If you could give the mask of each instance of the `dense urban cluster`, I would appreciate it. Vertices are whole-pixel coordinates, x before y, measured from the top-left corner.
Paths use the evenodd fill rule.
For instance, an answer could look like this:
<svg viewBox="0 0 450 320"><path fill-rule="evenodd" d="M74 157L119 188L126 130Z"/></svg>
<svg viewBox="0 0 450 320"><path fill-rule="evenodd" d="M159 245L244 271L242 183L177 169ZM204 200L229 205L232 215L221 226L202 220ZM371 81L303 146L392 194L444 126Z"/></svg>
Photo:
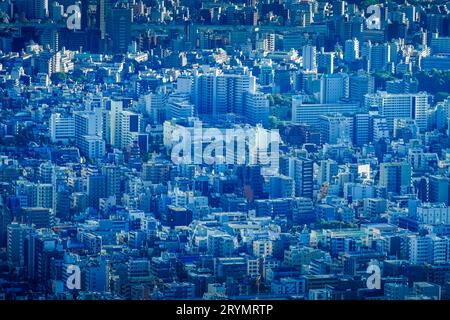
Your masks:
<svg viewBox="0 0 450 320"><path fill-rule="evenodd" d="M0 2L0 299L114 300L119 299L301 299L308 300L375 299L450 299L450 1L216 0L7 0ZM252 149L248 132L254 132L257 142L270 133L279 136L279 145L264 152ZM190 137L200 129L199 152L186 158L173 156L190 154ZM242 158L228 148L242 143ZM232 143L218 139L233 131ZM173 150L187 145L179 155ZM205 154L215 161L206 163ZM186 133L180 139L174 132Z"/></svg>

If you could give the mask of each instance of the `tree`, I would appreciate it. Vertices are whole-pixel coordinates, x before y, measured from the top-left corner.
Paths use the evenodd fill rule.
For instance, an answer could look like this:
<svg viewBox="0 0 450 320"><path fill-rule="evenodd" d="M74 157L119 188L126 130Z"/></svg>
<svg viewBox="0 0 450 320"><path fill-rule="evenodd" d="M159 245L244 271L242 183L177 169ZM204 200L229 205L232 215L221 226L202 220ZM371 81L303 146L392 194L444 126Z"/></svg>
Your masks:
<svg viewBox="0 0 450 320"><path fill-rule="evenodd" d="M269 125L271 129L274 129L278 128L279 124L278 119L276 116L269 116Z"/></svg>
<svg viewBox="0 0 450 320"><path fill-rule="evenodd" d="M274 106L275 102L273 97L270 93L268 96L267 94L267 100L269 101L269 105L272 106Z"/></svg>
<svg viewBox="0 0 450 320"><path fill-rule="evenodd" d="M433 70L419 72L416 76L419 83L419 91L425 91L431 94L435 95L435 99L437 102L441 101L450 96L450 71L442 71L435 69L431 69Z"/></svg>
<svg viewBox="0 0 450 320"><path fill-rule="evenodd" d="M33 141L33 136L32 129L30 128L25 128L21 126L20 126L18 130L18 132L15 136L15 141L16 145L20 146L24 146L28 144L31 141Z"/></svg>
<svg viewBox="0 0 450 320"><path fill-rule="evenodd" d="M64 83L66 81L67 77L66 73L60 72L56 73L54 73L51 75L51 79L52 83L57 84Z"/></svg>
<svg viewBox="0 0 450 320"><path fill-rule="evenodd" d="M448 98L450 97L450 92L437 92L435 95L435 102L439 102L443 101Z"/></svg>

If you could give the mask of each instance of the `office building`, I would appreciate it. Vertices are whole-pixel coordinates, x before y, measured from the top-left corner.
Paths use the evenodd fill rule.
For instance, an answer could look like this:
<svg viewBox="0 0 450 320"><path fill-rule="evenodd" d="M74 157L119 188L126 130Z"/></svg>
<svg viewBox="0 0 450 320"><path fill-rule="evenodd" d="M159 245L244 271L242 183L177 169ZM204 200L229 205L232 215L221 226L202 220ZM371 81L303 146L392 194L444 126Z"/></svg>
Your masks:
<svg viewBox="0 0 450 320"><path fill-rule="evenodd" d="M411 185L411 165L408 163L380 163L380 176L379 185L386 188L387 192L393 192L399 194Z"/></svg>
<svg viewBox="0 0 450 320"><path fill-rule="evenodd" d="M381 91L375 94L367 94L365 97L365 108L377 108L382 116L386 117L388 128L392 133L393 129L393 123L395 118L411 118L415 120L418 127L421 131L427 130L428 123L427 116L427 112L429 108L428 97L427 93L409 94L390 94Z"/></svg>
<svg viewBox="0 0 450 320"><path fill-rule="evenodd" d="M113 44L112 47L112 51L115 53L126 53L131 42L131 26L133 19L133 12L131 8L128 8L126 4L122 3L121 4L117 4L110 10L112 26L111 31L111 36Z"/></svg>
<svg viewBox="0 0 450 320"><path fill-rule="evenodd" d="M307 102L304 96L300 95L292 96L292 122L296 124L306 124L318 129L320 126L320 122L319 117L322 115L338 113L345 114L354 114L360 111L360 107L359 103L347 103L343 102L326 104L312 103Z"/></svg>
<svg viewBox="0 0 450 320"><path fill-rule="evenodd" d="M93 173L95 174L90 174L87 178L87 187L88 203L90 207L97 209L99 208L99 202L100 198L105 198L107 195L107 189L106 176L98 173Z"/></svg>
<svg viewBox="0 0 450 320"><path fill-rule="evenodd" d="M56 143L61 141L66 143L70 140L75 139L75 119L71 116L65 116L59 113L53 113L50 118L50 136L52 143Z"/></svg>
<svg viewBox="0 0 450 320"><path fill-rule="evenodd" d="M307 46L303 46L302 50L303 68L305 70L310 70L312 71L317 70L317 50L315 46L309 45L305 45Z"/></svg>
<svg viewBox="0 0 450 320"><path fill-rule="evenodd" d="M261 124L265 127L269 126L269 121L270 109L269 102L265 96L265 95L259 92L247 92L244 96L244 108L245 112L244 113L250 124L253 125Z"/></svg>

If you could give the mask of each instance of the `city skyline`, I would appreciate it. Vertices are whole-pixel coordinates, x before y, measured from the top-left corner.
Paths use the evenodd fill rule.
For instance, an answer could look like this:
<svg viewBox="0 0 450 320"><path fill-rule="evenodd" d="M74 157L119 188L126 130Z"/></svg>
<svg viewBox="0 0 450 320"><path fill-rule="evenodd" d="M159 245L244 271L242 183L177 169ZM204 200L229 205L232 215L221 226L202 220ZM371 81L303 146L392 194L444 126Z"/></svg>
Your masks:
<svg viewBox="0 0 450 320"><path fill-rule="evenodd" d="M7 0L0 2L0 300L450 300L450 1L390 0L383 1L301 0L233 0L226 2L211 0ZM182 304L178 314L212 314L215 310ZM270 312L274 306L264 304L261 308L231 307L229 312Z"/></svg>

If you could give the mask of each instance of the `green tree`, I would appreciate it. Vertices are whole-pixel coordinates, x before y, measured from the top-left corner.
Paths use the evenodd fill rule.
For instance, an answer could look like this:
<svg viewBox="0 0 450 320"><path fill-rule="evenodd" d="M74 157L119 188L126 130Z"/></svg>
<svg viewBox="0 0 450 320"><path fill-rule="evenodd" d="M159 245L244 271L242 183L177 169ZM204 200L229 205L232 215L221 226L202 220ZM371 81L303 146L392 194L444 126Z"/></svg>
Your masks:
<svg viewBox="0 0 450 320"><path fill-rule="evenodd" d="M67 77L66 73L60 72L56 73L54 73L51 75L51 79L52 83L57 84L64 83L66 81Z"/></svg>
<svg viewBox="0 0 450 320"><path fill-rule="evenodd" d="M278 118L275 116L269 116L269 124L271 129L274 129L278 128L279 124Z"/></svg>

